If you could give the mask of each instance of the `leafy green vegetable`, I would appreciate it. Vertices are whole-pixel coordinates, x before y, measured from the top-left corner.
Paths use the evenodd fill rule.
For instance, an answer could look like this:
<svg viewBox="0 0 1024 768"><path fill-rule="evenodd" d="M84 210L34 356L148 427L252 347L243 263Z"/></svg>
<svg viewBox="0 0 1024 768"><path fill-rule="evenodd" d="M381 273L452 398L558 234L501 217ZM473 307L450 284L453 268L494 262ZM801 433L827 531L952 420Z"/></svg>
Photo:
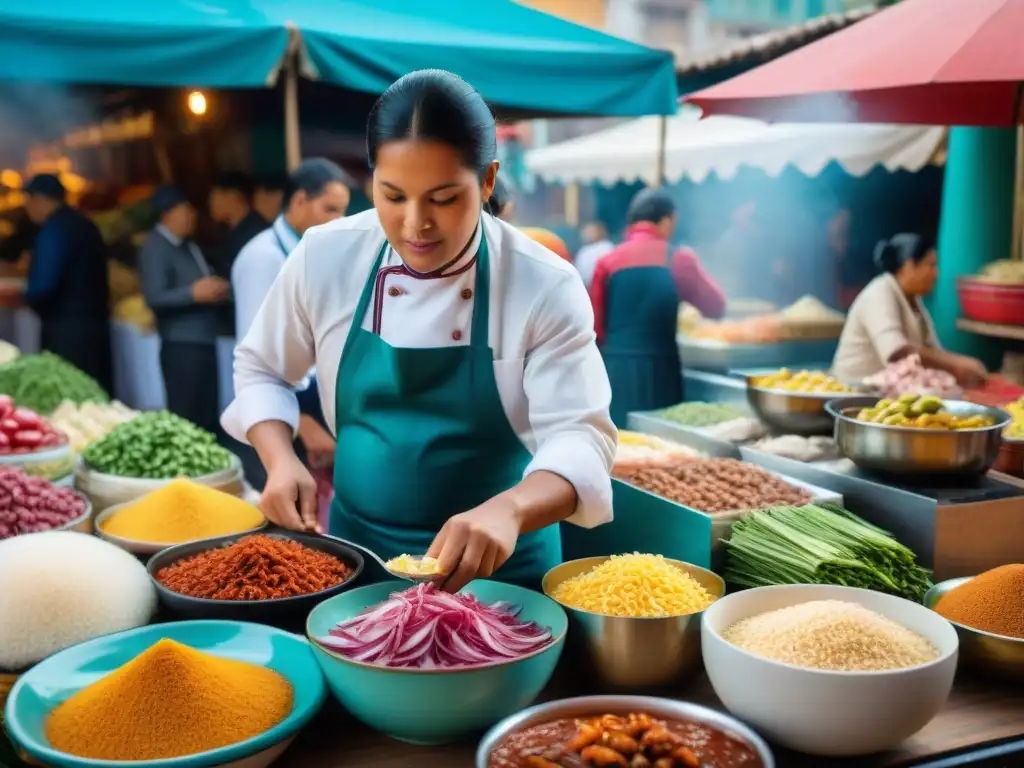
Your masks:
<svg viewBox="0 0 1024 768"><path fill-rule="evenodd" d="M37 355L26 355L0 367L0 393L12 396L18 406L28 408L45 415L52 413L65 399L78 403L91 401L103 403L109 402L109 396L95 380L62 358L49 352L43 352Z"/></svg>
<svg viewBox="0 0 1024 768"><path fill-rule="evenodd" d="M763 586L779 584L828 584L865 588L901 596L919 602L932 585L929 571L917 565L914 553L889 534L845 510L832 505L807 505L799 507L776 507L755 512L734 523L730 540L726 542L727 558L724 576L727 582L749 586Z"/></svg>

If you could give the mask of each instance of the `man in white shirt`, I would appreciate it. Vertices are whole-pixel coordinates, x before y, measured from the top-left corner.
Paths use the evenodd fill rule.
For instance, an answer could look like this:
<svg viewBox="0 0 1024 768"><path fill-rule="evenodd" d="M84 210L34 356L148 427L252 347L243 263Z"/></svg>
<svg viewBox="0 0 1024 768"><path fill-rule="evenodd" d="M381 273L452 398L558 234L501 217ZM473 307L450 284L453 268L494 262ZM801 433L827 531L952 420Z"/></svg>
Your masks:
<svg viewBox="0 0 1024 768"><path fill-rule="evenodd" d="M307 229L344 216L350 201L350 179L340 167L327 159L313 158L305 161L288 177L283 198L283 210L270 227L254 237L239 252L231 271L231 282L235 299L236 317L236 339L241 342L249 330L282 266ZM314 468L333 456L334 440L319 420L318 395L315 380L311 379L309 385L299 396L304 411L300 421L299 433ZM260 485L263 473L254 457L243 456L247 475L254 486Z"/></svg>
<svg viewBox="0 0 1024 768"><path fill-rule="evenodd" d="M581 234L584 244L578 252L574 263L588 289L592 281L597 263L600 259L612 251L615 246L609 238L605 225L598 221L587 224L583 227Z"/></svg>

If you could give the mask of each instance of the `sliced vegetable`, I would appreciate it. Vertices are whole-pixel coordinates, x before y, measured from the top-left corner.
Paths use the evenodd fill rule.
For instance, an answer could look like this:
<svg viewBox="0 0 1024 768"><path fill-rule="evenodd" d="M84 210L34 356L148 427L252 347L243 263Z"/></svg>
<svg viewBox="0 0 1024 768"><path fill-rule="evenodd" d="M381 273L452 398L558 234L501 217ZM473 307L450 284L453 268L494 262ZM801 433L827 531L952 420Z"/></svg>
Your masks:
<svg viewBox="0 0 1024 768"><path fill-rule="evenodd" d="M725 542L728 554L724 577L727 582L748 586L764 586L780 584L829 584L865 588L897 595L919 602L932 585L929 571L917 565L914 553L885 531L870 524L849 512L833 505L808 505L796 507L776 507L755 512L733 524L731 539Z"/></svg>
<svg viewBox="0 0 1024 768"><path fill-rule="evenodd" d="M385 667L431 669L461 669L515 659L541 649L553 642L551 632L535 623L524 623L517 619L518 610L507 603L483 604L470 595L445 593L427 582L401 592L392 593L388 600L338 624L328 636L316 638L322 645L352 660Z"/></svg>

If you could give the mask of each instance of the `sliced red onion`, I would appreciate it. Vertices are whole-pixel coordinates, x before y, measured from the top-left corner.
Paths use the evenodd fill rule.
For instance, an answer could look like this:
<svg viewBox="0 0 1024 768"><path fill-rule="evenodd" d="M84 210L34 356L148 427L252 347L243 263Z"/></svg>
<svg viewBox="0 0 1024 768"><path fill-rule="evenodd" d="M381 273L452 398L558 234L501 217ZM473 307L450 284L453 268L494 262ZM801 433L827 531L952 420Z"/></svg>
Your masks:
<svg viewBox="0 0 1024 768"><path fill-rule="evenodd" d="M439 590L432 584L422 583L402 592L391 593L388 600L340 623L317 642L345 657L356 661L394 668L443 669L465 669L518 658L543 648L552 642L551 631L531 622L520 622L517 617L521 609L504 601L488 606L465 594L452 595Z"/></svg>

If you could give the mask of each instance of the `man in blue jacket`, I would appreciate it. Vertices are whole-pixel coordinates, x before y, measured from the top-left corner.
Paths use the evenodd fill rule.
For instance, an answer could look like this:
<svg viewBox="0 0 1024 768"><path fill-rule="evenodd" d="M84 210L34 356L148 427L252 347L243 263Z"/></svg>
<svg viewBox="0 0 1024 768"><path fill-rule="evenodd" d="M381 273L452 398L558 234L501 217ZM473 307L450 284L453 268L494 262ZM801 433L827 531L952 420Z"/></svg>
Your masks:
<svg viewBox="0 0 1024 768"><path fill-rule="evenodd" d="M8 305L23 303L35 311L41 322L40 347L60 356L97 380L107 392L112 392L112 350L109 319L109 296L106 247L99 229L90 219L66 204L66 190L57 175L41 174L31 179L23 189L26 215L40 228L34 240L28 281L23 294L11 287L2 292Z"/></svg>

